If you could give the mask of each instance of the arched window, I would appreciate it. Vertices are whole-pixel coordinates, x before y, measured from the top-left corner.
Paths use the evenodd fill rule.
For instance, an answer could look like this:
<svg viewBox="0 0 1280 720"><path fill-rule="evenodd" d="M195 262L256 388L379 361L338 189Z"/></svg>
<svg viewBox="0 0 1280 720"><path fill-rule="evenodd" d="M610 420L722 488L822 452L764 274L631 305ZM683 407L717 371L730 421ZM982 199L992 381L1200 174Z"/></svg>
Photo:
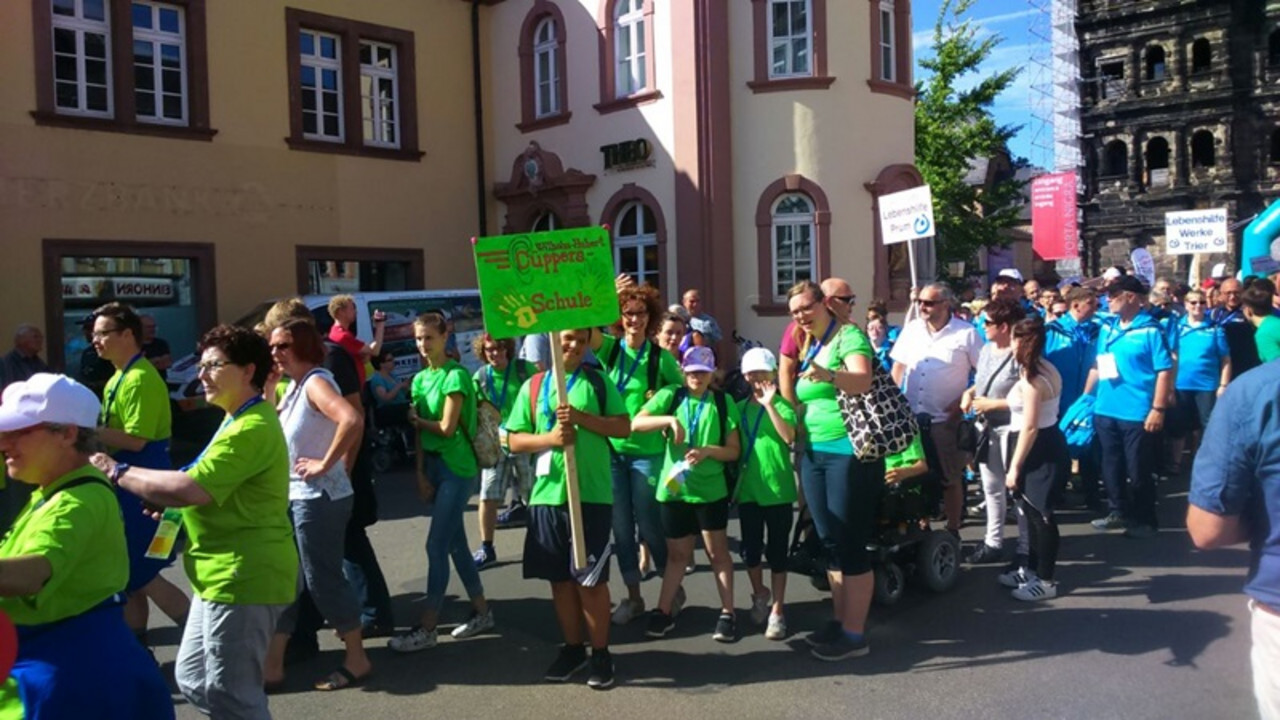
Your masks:
<svg viewBox="0 0 1280 720"><path fill-rule="evenodd" d="M660 267L659 246L657 234L658 226L653 210L642 202L630 202L618 213L614 240L615 266L618 273L630 275L638 283L648 283L655 287L659 287Z"/></svg>
<svg viewBox="0 0 1280 720"><path fill-rule="evenodd" d="M1276 129L1272 131L1270 147L1270 162L1274 164L1280 164L1280 129Z"/></svg>
<svg viewBox="0 0 1280 720"><path fill-rule="evenodd" d="M1273 67L1280 66L1280 29L1276 29L1269 35L1268 54L1268 64Z"/></svg>
<svg viewBox="0 0 1280 720"><path fill-rule="evenodd" d="M543 211L534 222L530 232L545 232L560 229L564 226L559 218L553 211Z"/></svg>
<svg viewBox="0 0 1280 720"><path fill-rule="evenodd" d="M775 202L772 212L772 232L773 294L775 301L784 302L788 291L795 284L803 280L817 281L816 256L814 249L815 225L815 209L812 200L806 195L799 193L791 193L781 197Z"/></svg>
<svg viewBox="0 0 1280 720"><path fill-rule="evenodd" d="M1121 140L1113 140L1105 146L1103 153L1100 176L1107 177L1123 176L1128 174L1128 149L1126 143Z"/></svg>
<svg viewBox="0 0 1280 720"><path fill-rule="evenodd" d="M1164 79L1166 70L1165 49L1159 45L1154 45L1147 48L1145 56L1145 79L1149 81L1159 81Z"/></svg>
<svg viewBox="0 0 1280 720"><path fill-rule="evenodd" d="M1201 130L1194 133L1191 140L1191 162L1193 168L1209 168L1215 166L1215 138L1209 130Z"/></svg>
<svg viewBox="0 0 1280 720"><path fill-rule="evenodd" d="M646 35L651 29L647 27L644 9L644 0L617 0L614 7L615 97L626 97L647 89L649 81L646 70Z"/></svg>
<svg viewBox="0 0 1280 720"><path fill-rule="evenodd" d="M559 84L563 81L559 74L557 56L560 50L555 19L547 16L538 25L534 34L534 59L535 117L542 118L557 114L561 111L559 104Z"/></svg>
<svg viewBox="0 0 1280 720"><path fill-rule="evenodd" d="M1166 187L1170 185L1169 169L1170 157L1170 150L1168 142L1162 137L1154 137L1147 143L1146 152L1146 164L1148 172L1148 183L1150 187Z"/></svg>
<svg viewBox="0 0 1280 720"><path fill-rule="evenodd" d="M1212 63L1212 50L1209 40L1205 38L1197 38L1192 45L1192 73L1197 73L1206 72L1210 70Z"/></svg>

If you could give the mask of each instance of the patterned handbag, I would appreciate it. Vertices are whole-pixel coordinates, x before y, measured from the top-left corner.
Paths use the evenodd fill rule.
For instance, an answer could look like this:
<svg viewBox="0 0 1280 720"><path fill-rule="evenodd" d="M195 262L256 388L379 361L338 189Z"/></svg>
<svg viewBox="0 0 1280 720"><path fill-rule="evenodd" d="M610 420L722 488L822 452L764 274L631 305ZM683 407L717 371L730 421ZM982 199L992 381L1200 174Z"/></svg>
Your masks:
<svg viewBox="0 0 1280 720"><path fill-rule="evenodd" d="M873 376L870 389L863 394L851 395L837 389L837 397L847 433L851 440L856 458L863 461L877 460L906 450L919 432L919 427L906 399L887 371L874 359L871 363Z"/></svg>

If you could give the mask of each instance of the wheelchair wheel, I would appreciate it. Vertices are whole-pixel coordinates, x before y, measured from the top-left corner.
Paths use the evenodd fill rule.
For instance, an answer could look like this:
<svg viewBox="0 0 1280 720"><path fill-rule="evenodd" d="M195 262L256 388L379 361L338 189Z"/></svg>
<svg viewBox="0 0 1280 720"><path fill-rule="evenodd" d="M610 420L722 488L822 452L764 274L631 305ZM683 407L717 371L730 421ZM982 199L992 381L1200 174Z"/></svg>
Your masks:
<svg viewBox="0 0 1280 720"><path fill-rule="evenodd" d="M905 574L900 566L892 562L887 562L874 566L874 600L878 605L886 607L892 606L900 600L904 593L906 582Z"/></svg>
<svg viewBox="0 0 1280 720"><path fill-rule="evenodd" d="M395 458L390 448L384 446L374 449L371 458L372 467L375 472L380 474L388 472L392 467L395 461Z"/></svg>
<svg viewBox="0 0 1280 720"><path fill-rule="evenodd" d="M959 543L950 533L943 531L934 531L922 540L918 553L917 574L919 579L925 587L934 592L944 592L952 588L958 579L960 558Z"/></svg>

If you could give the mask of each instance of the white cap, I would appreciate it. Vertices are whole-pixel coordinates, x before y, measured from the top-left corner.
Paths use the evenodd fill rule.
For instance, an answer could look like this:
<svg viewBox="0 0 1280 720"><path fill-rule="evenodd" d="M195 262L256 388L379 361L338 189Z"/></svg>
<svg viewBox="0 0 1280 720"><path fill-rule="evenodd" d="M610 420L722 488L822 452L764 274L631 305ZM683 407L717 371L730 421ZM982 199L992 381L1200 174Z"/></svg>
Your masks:
<svg viewBox="0 0 1280 720"><path fill-rule="evenodd" d="M1023 282L1024 279L1020 271L1016 268L1011 267L1000 270L997 277L1005 277L1012 278L1019 282Z"/></svg>
<svg viewBox="0 0 1280 720"><path fill-rule="evenodd" d="M1123 274L1121 270L1114 266L1110 266L1102 273L1102 278L1107 281L1113 280L1119 277Z"/></svg>
<svg viewBox="0 0 1280 720"><path fill-rule="evenodd" d="M97 426L101 405L96 395L85 386L64 375L38 372L26 381L13 383L4 389L0 405L0 432L13 431L44 423L92 428Z"/></svg>
<svg viewBox="0 0 1280 720"><path fill-rule="evenodd" d="M777 360L771 351L761 346L747 351L741 359L740 368L743 375L756 371L774 372L777 368Z"/></svg>

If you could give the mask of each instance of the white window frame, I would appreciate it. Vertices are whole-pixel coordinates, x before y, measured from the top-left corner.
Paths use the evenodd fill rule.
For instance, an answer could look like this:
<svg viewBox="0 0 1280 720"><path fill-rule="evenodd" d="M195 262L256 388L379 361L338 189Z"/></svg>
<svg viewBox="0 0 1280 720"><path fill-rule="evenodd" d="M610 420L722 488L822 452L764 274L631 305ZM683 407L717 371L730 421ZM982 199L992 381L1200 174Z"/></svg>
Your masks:
<svg viewBox="0 0 1280 720"><path fill-rule="evenodd" d="M362 51L366 46L371 48L371 57L373 64L360 63L360 78L369 78L372 95L364 96L362 87L362 114L368 111L373 131L372 138L363 137L363 126L364 120L362 116L362 138L364 145L396 149L400 147L401 134L398 67L398 49L395 44L362 39L358 42ZM391 53L391 68L377 66L377 52L381 49L389 49ZM377 96L379 80L391 80L391 96L389 100ZM388 125L394 132L395 140L386 140ZM390 109L389 118L383 114L388 106ZM339 102L341 111L341 93L339 93Z"/></svg>
<svg viewBox="0 0 1280 720"><path fill-rule="evenodd" d="M809 257L809 274L807 279L817 282L817 238L816 205L812 198L803 193L787 193L778 198L771 209L770 246L771 260L771 272L770 279L773 289L773 297L776 302L785 302L786 294L792 285L800 280L798 273L800 265L796 258L794 245L798 238L794 233L804 227L808 227ZM792 258L788 261L791 282L779 284L778 275L784 268L780 267L779 251L779 232L786 228L788 236L787 241L793 243ZM792 198L802 199L810 210L806 213L790 213L779 215L778 210L781 205Z"/></svg>
<svg viewBox="0 0 1280 720"><path fill-rule="evenodd" d="M558 53L560 52L555 17L547 16L540 21L534 31L534 94L535 118L542 118L557 115L563 110L559 107L559 84L562 80L558 73ZM549 101L545 107L542 100L542 87L547 85ZM543 61L545 55L549 76L544 76L542 71Z"/></svg>
<svg viewBox="0 0 1280 720"><path fill-rule="evenodd" d="M647 77L646 49L643 37L653 29L646 27L644 12L644 0L618 0L614 13L615 91L616 97L623 98L637 94L647 89L652 79ZM624 56L622 49L624 36L628 39L632 54Z"/></svg>
<svg viewBox="0 0 1280 720"><path fill-rule="evenodd" d="M317 116L316 133L302 133L305 138L319 141L341 143L345 142L344 96L342 58L343 57L342 38L334 34L303 27L298 32L310 34L314 37L314 53L310 55L300 53L301 68L312 67L316 73L316 87L309 89L299 80L300 93L315 92L315 112ZM338 134L334 136L323 133L325 113L323 106L323 83L321 79L324 70L332 70L336 73L337 115ZM335 44L335 58L326 58L321 55L321 38L331 38ZM304 118L307 112L304 107L301 111Z"/></svg>
<svg viewBox="0 0 1280 720"><path fill-rule="evenodd" d="M54 98L55 111L59 114L104 118L114 118L113 77L110 14L109 0L103 0L104 14L102 21L84 18L84 0L74 0L75 16L70 17L53 12L52 0L50 0L49 11L52 19L51 40L53 52ZM56 34L58 30L75 32L77 107L71 108L57 105L57 67ZM86 34L102 35L104 43L106 110L91 110L87 108L87 88L85 40Z"/></svg>
<svg viewBox="0 0 1280 720"><path fill-rule="evenodd" d="M561 229L561 221L554 211L547 211L540 213L534 221L531 227L531 232L546 232ZM545 227L538 227L544 224L545 222Z"/></svg>
<svg viewBox="0 0 1280 720"><path fill-rule="evenodd" d="M617 215L616 227L619 231L614 238L615 272L622 273L622 255L624 250L636 253L636 274L627 273L639 284L644 284L650 275L656 280L661 280L660 266L651 269L646 266L644 249L651 246L658 249L657 228L645 226L645 211L654 212L641 201L632 201L623 206ZM622 219L627 212L636 212L636 235L621 235Z"/></svg>
<svg viewBox="0 0 1280 720"><path fill-rule="evenodd" d="M185 126L189 124L188 60L185 41L186 29L185 7L141 0L133 0L132 5L140 5L148 7L151 11L153 28L149 30L132 26L133 40L135 44L141 41L150 43L154 64L152 68L153 88L151 92L155 101L156 115L137 115L138 121L156 124ZM179 49L179 60L181 115L177 119L164 116L163 64L161 60L161 45L177 45ZM173 10L178 13L179 29L177 33L163 31L159 29L159 12L161 8ZM135 98L139 91L135 85ZM135 60L134 67L136 72L138 66Z"/></svg>
<svg viewBox="0 0 1280 720"><path fill-rule="evenodd" d="M896 55L896 20L894 0L881 0L879 5L880 35L878 42L881 58L880 79L891 83L897 81Z"/></svg>
<svg viewBox="0 0 1280 720"><path fill-rule="evenodd" d="M768 22L769 56L769 71L771 79L802 77L812 77L814 73L814 64L813 51L814 45L812 0L804 0L805 16L805 27L803 32L796 32L795 27L791 27L791 34L783 36L775 35L774 6L781 4L786 6L789 22L795 22L791 14L791 7L795 0L769 0ZM793 44L802 39L806 47L807 69L803 71L797 71L793 66ZM775 51L780 44L786 46L786 70L776 73L773 60Z"/></svg>

